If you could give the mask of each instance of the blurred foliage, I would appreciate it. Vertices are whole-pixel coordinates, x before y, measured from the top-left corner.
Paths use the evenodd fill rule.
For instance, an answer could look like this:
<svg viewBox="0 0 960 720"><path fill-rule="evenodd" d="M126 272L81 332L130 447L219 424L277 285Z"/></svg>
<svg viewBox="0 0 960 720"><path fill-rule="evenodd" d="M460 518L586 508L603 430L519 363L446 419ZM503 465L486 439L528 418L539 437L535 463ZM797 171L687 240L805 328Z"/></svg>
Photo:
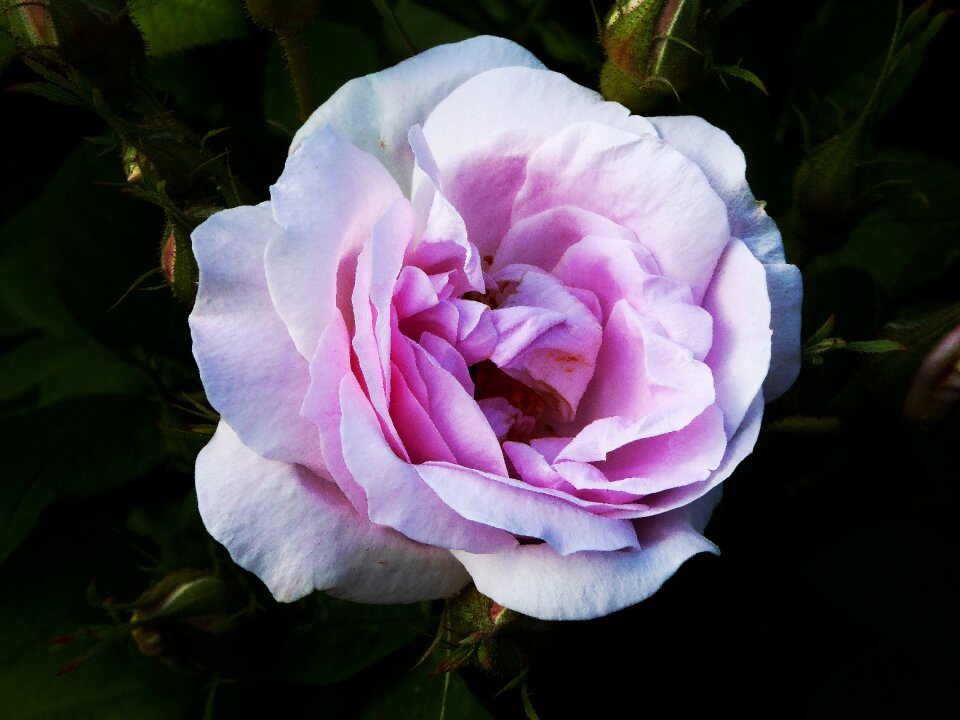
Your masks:
<svg viewBox="0 0 960 720"><path fill-rule="evenodd" d="M755 452L730 481L708 533L725 551L722 560L696 557L646 603L590 623L512 623L509 642L522 648L524 671L472 660L503 644L488 634L457 645L438 604L386 607L357 605L318 595L281 606L204 533L192 491L192 463L217 417L205 405L186 326L193 277L186 241L176 244L176 264L169 263L167 238L181 237L215 208L265 199L300 117L345 82L437 44L484 33L511 37L581 84L597 88L604 57L598 22L614 4L544 0L394 0L323 4L311 24L275 34L250 23L239 0L53 0L48 4L4 0L0 52L4 133L5 178L0 213L0 717L11 720L69 718L257 718L283 711L291 718L515 718L525 714L520 692L541 717L795 717L931 717L953 697L951 671L960 635L957 622L958 409L931 427L904 421L902 404L923 358L960 319L960 99L946 80L957 65L958 23L945 2L907 2L898 27L895 0L712 3L711 67L668 98L663 112L700 114L729 133L746 153L749 181L785 233L791 260L802 265L805 279L804 328L809 360L794 390L768 408L768 423ZM823 148L857 130L841 211L810 214L801 201L826 174L798 171L822 166Z"/></svg>

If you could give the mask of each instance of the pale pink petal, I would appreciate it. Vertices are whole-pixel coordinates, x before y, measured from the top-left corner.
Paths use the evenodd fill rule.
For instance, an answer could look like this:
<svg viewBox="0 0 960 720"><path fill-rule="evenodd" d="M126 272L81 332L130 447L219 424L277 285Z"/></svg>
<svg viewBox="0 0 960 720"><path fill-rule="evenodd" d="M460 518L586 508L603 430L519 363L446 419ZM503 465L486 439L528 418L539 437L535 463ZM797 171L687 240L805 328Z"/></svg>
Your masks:
<svg viewBox="0 0 960 720"><path fill-rule="evenodd" d="M700 166L716 192L726 202L732 236L742 240L754 255L764 264L771 303L772 353L771 369L764 383L764 396L768 402L785 392L797 377L800 367L800 308L802 300L802 280L797 267L785 263L781 236L774 221L767 215L762 204L755 199L747 184L745 174L746 166L742 151L725 132L696 117L660 117L651 119L661 137Z"/></svg>
<svg viewBox="0 0 960 720"><path fill-rule="evenodd" d="M530 150L528 136L506 133L486 142L474 145L474 151L467 155L458 164L444 164L445 195L457 209L465 224L470 241L476 246L481 259L490 262L497 250L498 244L511 225L511 215L515 197L524 180L527 157Z"/></svg>
<svg viewBox="0 0 960 720"><path fill-rule="evenodd" d="M400 368L394 365L392 374L391 411L398 422L396 426L404 447L411 462L416 463L432 460L456 461L455 456L438 431L433 420L411 391Z"/></svg>
<svg viewBox="0 0 960 720"><path fill-rule="evenodd" d="M435 305L415 314L405 318L399 322L399 330L405 336L418 341L422 334L428 332L444 339L451 344L455 345L458 340L458 332L460 317L457 307L450 301L441 301Z"/></svg>
<svg viewBox="0 0 960 720"><path fill-rule="evenodd" d="M622 105L606 101L597 93L573 82L563 74L527 67L506 67L481 73L460 85L438 104L423 125L423 132L440 166L446 170L464 156L474 154L474 148L504 134L522 133L530 138L525 147L527 153L544 139L572 124L587 121L621 129L633 135L656 135L656 130L646 119L631 114Z"/></svg>
<svg viewBox="0 0 960 720"><path fill-rule="evenodd" d="M601 340L602 330L592 311L555 279L534 266L510 265L493 275L498 282L511 284L512 288L500 307L491 314L501 340L490 357L500 370L541 394L548 400L564 421L572 421L582 396L593 375Z"/></svg>
<svg viewBox="0 0 960 720"><path fill-rule="evenodd" d="M390 363L392 339L391 301L406 247L412 238L414 222L413 212L407 200L399 200L374 226L370 242L364 246L358 257L356 276L352 300L355 327L352 344L362 375L367 394L385 430L387 439L398 452L402 452L397 432L389 413Z"/></svg>
<svg viewBox="0 0 960 720"><path fill-rule="evenodd" d="M692 351L695 358L701 360L706 356L712 342L712 320L707 312L695 304L689 286L672 279L650 273L643 265L643 257L637 256L635 243L603 237L588 236L567 249L553 270L552 275L566 284L591 291L599 300L603 318L608 317L613 306L619 299L626 299L637 312L646 318L656 320L670 339Z"/></svg>
<svg viewBox="0 0 960 720"><path fill-rule="evenodd" d="M341 382L339 403L342 411L341 440L345 465L366 493L369 517L375 523L393 528L413 540L449 549L469 549L473 552L496 552L515 545L517 540L507 532L465 519L442 501L433 490L422 481L414 466L398 458L383 437L377 417L355 379L348 375Z"/></svg>
<svg viewBox="0 0 960 720"><path fill-rule="evenodd" d="M759 391L770 366L771 345L770 316L770 302L767 294L766 277L761 264L741 241L732 239L719 264L702 305L714 319L714 342L705 362L713 370L718 404L724 413L726 431L729 436L738 428L751 402Z"/></svg>
<svg viewBox="0 0 960 720"><path fill-rule="evenodd" d="M263 264L263 253L267 242L283 234L273 222L268 202L255 207L241 207L217 213L193 231L193 246L200 272L198 295L190 320L194 353L209 401L236 430L246 444L264 457L300 463L321 474L325 472L316 428L299 415L300 404L310 381L307 362L298 352L270 299Z"/></svg>
<svg viewBox="0 0 960 720"><path fill-rule="evenodd" d="M442 192L440 174L418 125L410 130L410 141L415 153L418 173L426 176L414 198L414 204L418 211L418 216L422 218L418 241L406 261L431 274L447 271L451 272L448 281L454 294L459 295L472 291L483 292L484 284L478 251L468 238L467 229L461 216Z"/></svg>
<svg viewBox="0 0 960 720"><path fill-rule="evenodd" d="M283 172L271 191L271 208L275 221L285 231L267 243L265 259L267 281L273 301L300 353L306 358L312 358L319 337L336 307L344 311L348 327L353 327L352 316L347 315L353 285L356 255L369 240L375 224L402 196L396 183L376 158L357 149L330 127L317 129L288 159Z"/></svg>
<svg viewBox="0 0 960 720"><path fill-rule="evenodd" d="M793 384L799 374L801 365L801 338L802 278L799 270L796 266L788 264L764 264L771 307L771 366L763 385L764 397L768 403L786 392Z"/></svg>
<svg viewBox="0 0 960 720"><path fill-rule="evenodd" d="M466 466L498 474L507 474L502 451L496 436L476 402L455 377L445 369L424 349L415 343L412 347L420 376L427 389L428 399L425 407L441 435L454 454L458 462Z"/></svg>
<svg viewBox="0 0 960 720"><path fill-rule="evenodd" d="M609 453L606 460L596 463L596 468L607 478L611 488L641 496L662 490L705 480L720 464L726 450L727 440L723 425L723 415L717 406L712 405L686 426L673 432L639 440Z"/></svg>
<svg viewBox="0 0 960 720"><path fill-rule="evenodd" d="M637 239L632 231L600 215L572 206L562 205L522 219L510 227L494 254L491 272L515 263L533 265L550 272L568 248L589 235L605 239L614 239L637 245ZM650 272L658 273L659 269L652 257L647 253L649 265L643 266ZM644 251L638 246L639 253Z"/></svg>
<svg viewBox="0 0 960 720"><path fill-rule="evenodd" d="M737 467L753 450L760 431L764 407L763 392L759 392L748 408L741 425L727 444L722 461L706 480L671 489L645 496L643 502L650 506L650 514L659 513L686 505L714 489L731 475Z"/></svg>
<svg viewBox="0 0 960 720"><path fill-rule="evenodd" d="M441 100L449 96L452 90L468 79L489 69L508 66L543 67L539 60L519 45L501 38L482 36L454 44L437 46L387 69L346 83L315 111L294 137L291 147L292 153L325 125L331 125L358 147L373 155L384 165L408 193L413 166L413 154L407 142L407 132L412 125L423 122Z"/></svg>
<svg viewBox="0 0 960 720"><path fill-rule="evenodd" d="M502 442L507 436L516 423L526 417L521 410L513 406L504 397L492 397L478 400L477 404L487 420L498 440Z"/></svg>
<svg viewBox="0 0 960 720"><path fill-rule="evenodd" d="M648 322L637 314L624 299L615 304L603 332L603 340L597 360L594 377L581 401L577 422L583 427L559 455L560 460L601 461L608 452L636 440L677 430L687 425L714 401L713 379L707 366L693 358L692 353L654 331Z"/></svg>
<svg viewBox="0 0 960 720"><path fill-rule="evenodd" d="M536 487L552 489L571 494L575 491L574 487L562 477L538 449L525 443L508 441L503 444L503 449L521 480Z"/></svg>
<svg viewBox="0 0 960 720"><path fill-rule="evenodd" d="M424 333L420 339L419 345L434 358L439 365L454 378L458 381L468 396L472 397L474 393L474 384L469 372L468 366L459 351L443 339L430 333Z"/></svg>
<svg viewBox="0 0 960 720"><path fill-rule="evenodd" d="M320 337L315 355L310 364L310 385L302 402L300 413L314 424L319 436L319 441L325 464L331 477L358 511L365 514L367 507L364 490L354 479L344 464L340 435L341 413L339 402L339 388L343 378L352 373L349 336L341 312L335 309L330 321Z"/></svg>
<svg viewBox="0 0 960 720"><path fill-rule="evenodd" d="M688 558L701 552L718 552L715 545L702 536L702 528L720 495L714 493L690 506L634 523L640 547L618 552L584 552L563 556L548 544L522 545L501 553L484 555L455 551L454 555L464 564L480 592L502 605L526 615L546 620L585 620L603 616L646 599L658 590Z"/></svg>
<svg viewBox="0 0 960 720"><path fill-rule="evenodd" d="M499 337L490 308L479 302L462 299L452 299L451 303L458 311L459 317L456 346L468 366L490 358L496 347Z"/></svg>
<svg viewBox="0 0 960 720"><path fill-rule="evenodd" d="M563 555L585 550L613 551L636 546L636 537L631 522L606 518L585 511L554 495L546 494L541 488L537 493L520 481L457 465L431 462L416 466L420 476L442 499L462 516L493 527L501 528L517 535L542 539Z"/></svg>
<svg viewBox="0 0 960 720"><path fill-rule="evenodd" d="M663 273L690 286L695 302L700 301L712 275L713 269L730 237L725 206L713 190L699 167L655 136L631 140L628 134L610 127L584 122L561 131L539 146L528 161L524 183L517 195L513 213L514 222L559 205L572 204L604 216L634 232L642 245L653 254Z"/></svg>
<svg viewBox="0 0 960 720"><path fill-rule="evenodd" d="M447 550L415 543L395 531L372 524L352 507L334 484L319 479L302 466L265 459L246 447L226 423L221 422L213 438L197 457L196 477L197 497L201 517L212 536L225 545L236 563L259 576L279 601L293 601L315 590L324 590L337 597L368 603L406 603L450 596L470 581L465 571Z"/></svg>
<svg viewBox="0 0 960 720"><path fill-rule="evenodd" d="M429 276L417 267L405 266L401 271L394 290L393 305L400 320L433 307L439 302L437 291Z"/></svg>

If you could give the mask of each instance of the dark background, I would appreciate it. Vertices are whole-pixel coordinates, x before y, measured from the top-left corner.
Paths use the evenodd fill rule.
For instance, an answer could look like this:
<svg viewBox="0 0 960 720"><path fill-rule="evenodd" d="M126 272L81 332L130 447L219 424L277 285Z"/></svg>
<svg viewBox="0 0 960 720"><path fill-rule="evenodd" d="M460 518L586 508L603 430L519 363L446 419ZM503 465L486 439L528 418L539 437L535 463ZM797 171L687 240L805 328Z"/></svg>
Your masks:
<svg viewBox="0 0 960 720"><path fill-rule="evenodd" d="M725 497L706 532L723 554L692 558L653 598L609 617L581 623L515 623L492 645L501 676L466 667L446 680L446 718L524 717L519 689L493 696L526 664L529 699L540 717L949 717L958 662L958 410L928 427L903 419L903 401L921 359L960 318L960 108L956 89L958 18L949 19L891 96L894 103L876 123L859 189L868 199L837 228L835 248L808 248L794 229L792 180L805 155L801 117L807 121L814 146L848 126L863 106L894 27L894 1L790 3L752 0L724 20L713 51L717 64L741 64L761 77L769 96L745 82L707 77L665 112L700 114L732 135L746 152L751 186L783 228L792 262L801 262L805 281L804 338L834 314L833 336L849 340L897 339L907 350L874 354L835 351L805 365L795 389L771 406L755 452L724 485ZM196 514L191 465L211 426L189 349L188 304L174 297L159 274L134 282L157 265L168 213L126 189L116 134L91 106L69 106L17 90L40 80L5 37L1 103L4 181L0 204L0 716L6 718L254 718L286 708L288 717L437 718L446 678L409 670L437 632L442 603L382 609L314 597L282 607L208 539ZM281 170L297 111L276 38L248 24L235 3L194 0L170 20L162 2L130 4L152 47L144 81L178 121L198 134L229 128L210 140L211 152L229 151L230 168L259 200ZM554 69L594 88L603 56L590 3L420 1L395 3L397 16L418 49L484 32L515 38ZM319 100L350 78L389 66L406 56L400 35L372 3L326 3L306 35ZM200 578L211 581L172 610L157 611L171 591ZM125 50L109 36L98 40L114 68ZM181 208L210 199L202 188L178 196ZM140 287L110 309L133 283ZM949 5L934 1L930 17ZM154 622L129 622L160 612Z"/></svg>

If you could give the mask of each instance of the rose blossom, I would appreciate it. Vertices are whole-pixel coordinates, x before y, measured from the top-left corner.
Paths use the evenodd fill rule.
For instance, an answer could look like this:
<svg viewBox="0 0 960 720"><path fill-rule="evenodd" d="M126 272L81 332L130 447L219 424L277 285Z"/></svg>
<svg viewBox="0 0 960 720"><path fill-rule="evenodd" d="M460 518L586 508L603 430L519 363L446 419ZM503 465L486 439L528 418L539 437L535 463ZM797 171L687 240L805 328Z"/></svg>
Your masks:
<svg viewBox="0 0 960 720"><path fill-rule="evenodd" d="M191 323L196 357L209 400L222 416L218 431L197 461L197 498L205 525L239 564L257 574L279 600L292 601L316 589L361 602L398 603L450 596L468 583L506 607L543 619L591 619L645 599L693 554L717 549L701 535L725 479L754 447L765 402L786 391L799 369L800 276L784 259L780 234L746 185L743 154L727 135L697 117L642 118L547 69L521 47L502 39L483 37L437 48L340 88L300 129L268 203L218 212L192 234L201 277Z"/></svg>

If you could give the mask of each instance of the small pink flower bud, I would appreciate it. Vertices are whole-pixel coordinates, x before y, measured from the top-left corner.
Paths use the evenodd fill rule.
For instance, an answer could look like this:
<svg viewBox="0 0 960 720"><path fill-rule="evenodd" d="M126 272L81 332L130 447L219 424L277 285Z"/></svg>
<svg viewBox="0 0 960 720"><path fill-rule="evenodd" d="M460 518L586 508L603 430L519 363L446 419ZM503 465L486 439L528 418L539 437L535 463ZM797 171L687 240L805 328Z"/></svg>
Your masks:
<svg viewBox="0 0 960 720"><path fill-rule="evenodd" d="M904 416L909 420L922 425L929 425L937 422L947 415L960 398L960 324L945 335L921 363L904 405Z"/></svg>

